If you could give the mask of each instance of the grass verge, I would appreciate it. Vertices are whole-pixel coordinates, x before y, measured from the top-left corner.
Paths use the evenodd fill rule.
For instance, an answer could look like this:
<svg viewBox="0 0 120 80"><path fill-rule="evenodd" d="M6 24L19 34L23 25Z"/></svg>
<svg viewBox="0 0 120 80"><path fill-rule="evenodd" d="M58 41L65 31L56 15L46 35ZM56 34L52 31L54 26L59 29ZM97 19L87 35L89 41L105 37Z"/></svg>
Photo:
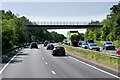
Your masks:
<svg viewBox="0 0 120 80"><path fill-rule="evenodd" d="M78 49L75 49L67 46L62 45L62 46L64 46L64 47L66 50L75 53L75 54L79 54L81 56L85 57L85 58L89 58L99 62L98 61L102 63L108 64L117 67L120 66L120 64L118 62L120 58L114 58L114 57L109 56L105 54L102 54L98 52L87 51L87 50L78 50ZM61 45L61 44L60 44Z"/></svg>
<svg viewBox="0 0 120 80"><path fill-rule="evenodd" d="M13 54L17 52L22 49L19 49L21 48L17 49L16 49L12 51L2 55L2 61L6 59L7 59L13 55L15 55Z"/></svg>

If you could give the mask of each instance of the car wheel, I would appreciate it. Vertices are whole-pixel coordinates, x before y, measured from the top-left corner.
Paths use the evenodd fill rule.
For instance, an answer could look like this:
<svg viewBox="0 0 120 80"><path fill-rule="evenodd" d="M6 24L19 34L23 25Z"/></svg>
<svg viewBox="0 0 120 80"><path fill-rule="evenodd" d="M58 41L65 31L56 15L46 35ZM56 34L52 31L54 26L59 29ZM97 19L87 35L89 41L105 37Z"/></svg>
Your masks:
<svg viewBox="0 0 120 80"><path fill-rule="evenodd" d="M107 48L104 49L107 50Z"/></svg>
<svg viewBox="0 0 120 80"><path fill-rule="evenodd" d="M103 49L104 51L104 48Z"/></svg>

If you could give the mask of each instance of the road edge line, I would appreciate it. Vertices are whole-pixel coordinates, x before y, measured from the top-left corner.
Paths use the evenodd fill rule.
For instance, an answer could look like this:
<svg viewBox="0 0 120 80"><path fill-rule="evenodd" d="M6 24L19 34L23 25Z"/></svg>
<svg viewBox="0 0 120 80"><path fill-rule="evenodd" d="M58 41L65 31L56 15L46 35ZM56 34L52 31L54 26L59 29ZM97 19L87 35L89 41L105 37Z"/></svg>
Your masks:
<svg viewBox="0 0 120 80"><path fill-rule="evenodd" d="M5 66L0 70L0 74L2 74L2 73L10 63L18 54L21 54L19 53L18 53L12 57L8 62L9 63L5 64Z"/></svg>
<svg viewBox="0 0 120 80"><path fill-rule="evenodd" d="M70 56L69 58L70 58L77 61L90 67L102 72L109 75L114 77L120 79L120 77L117 76L111 73L105 71L96 67L84 62L75 58Z"/></svg>

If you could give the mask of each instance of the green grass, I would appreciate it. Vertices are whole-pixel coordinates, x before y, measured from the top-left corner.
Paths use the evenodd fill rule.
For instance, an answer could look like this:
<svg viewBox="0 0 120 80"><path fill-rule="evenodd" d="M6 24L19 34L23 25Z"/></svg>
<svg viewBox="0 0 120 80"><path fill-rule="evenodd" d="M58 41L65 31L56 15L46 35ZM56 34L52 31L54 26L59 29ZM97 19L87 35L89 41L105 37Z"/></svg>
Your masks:
<svg viewBox="0 0 120 80"><path fill-rule="evenodd" d="M113 40L113 44L115 45L115 49L116 48L120 47L120 41L118 40L114 41Z"/></svg>
<svg viewBox="0 0 120 80"><path fill-rule="evenodd" d="M72 52L76 54L78 54L86 58L89 58L94 60L97 61L107 64L109 64L117 67L118 65L118 58L114 58L104 54L102 54L98 52L89 51L85 50L80 50L69 47L62 45L63 46L64 46L66 50Z"/></svg>

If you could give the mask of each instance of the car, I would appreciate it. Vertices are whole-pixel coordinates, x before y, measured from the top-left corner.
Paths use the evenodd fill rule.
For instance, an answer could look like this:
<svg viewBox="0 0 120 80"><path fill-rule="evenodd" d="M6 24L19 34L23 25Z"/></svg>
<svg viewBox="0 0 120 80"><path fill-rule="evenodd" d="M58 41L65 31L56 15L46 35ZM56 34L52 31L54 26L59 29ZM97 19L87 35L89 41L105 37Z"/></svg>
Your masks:
<svg viewBox="0 0 120 80"><path fill-rule="evenodd" d="M47 46L48 42L47 39L44 43L44 47Z"/></svg>
<svg viewBox="0 0 120 80"><path fill-rule="evenodd" d="M65 39L64 44L67 45L67 40L66 41Z"/></svg>
<svg viewBox="0 0 120 80"><path fill-rule="evenodd" d="M79 40L79 46L83 45L82 44L81 40Z"/></svg>
<svg viewBox="0 0 120 80"><path fill-rule="evenodd" d="M90 43L94 43L94 40L87 40L84 42L89 44Z"/></svg>
<svg viewBox="0 0 120 80"><path fill-rule="evenodd" d="M88 45L88 43L82 43L81 47L85 49L87 49Z"/></svg>
<svg viewBox="0 0 120 80"><path fill-rule="evenodd" d="M103 44L103 50L109 50L107 49L114 50L115 50L115 48L114 44L110 41L105 41Z"/></svg>
<svg viewBox="0 0 120 80"><path fill-rule="evenodd" d="M48 44L46 49L49 50L53 50L54 49L54 45L52 44Z"/></svg>
<svg viewBox="0 0 120 80"><path fill-rule="evenodd" d="M116 54L120 55L120 47L119 47L116 52Z"/></svg>
<svg viewBox="0 0 120 80"><path fill-rule="evenodd" d="M88 47L90 50L94 50L95 48L96 51L100 51L100 48L94 43L90 43L89 42Z"/></svg>
<svg viewBox="0 0 120 80"><path fill-rule="evenodd" d="M53 51L52 55L55 56L60 55L61 56L65 56L65 50L63 46L56 46L53 50Z"/></svg>
<svg viewBox="0 0 120 80"><path fill-rule="evenodd" d="M30 49L35 48L37 48L38 50L38 46L37 42L32 42L30 46Z"/></svg>

